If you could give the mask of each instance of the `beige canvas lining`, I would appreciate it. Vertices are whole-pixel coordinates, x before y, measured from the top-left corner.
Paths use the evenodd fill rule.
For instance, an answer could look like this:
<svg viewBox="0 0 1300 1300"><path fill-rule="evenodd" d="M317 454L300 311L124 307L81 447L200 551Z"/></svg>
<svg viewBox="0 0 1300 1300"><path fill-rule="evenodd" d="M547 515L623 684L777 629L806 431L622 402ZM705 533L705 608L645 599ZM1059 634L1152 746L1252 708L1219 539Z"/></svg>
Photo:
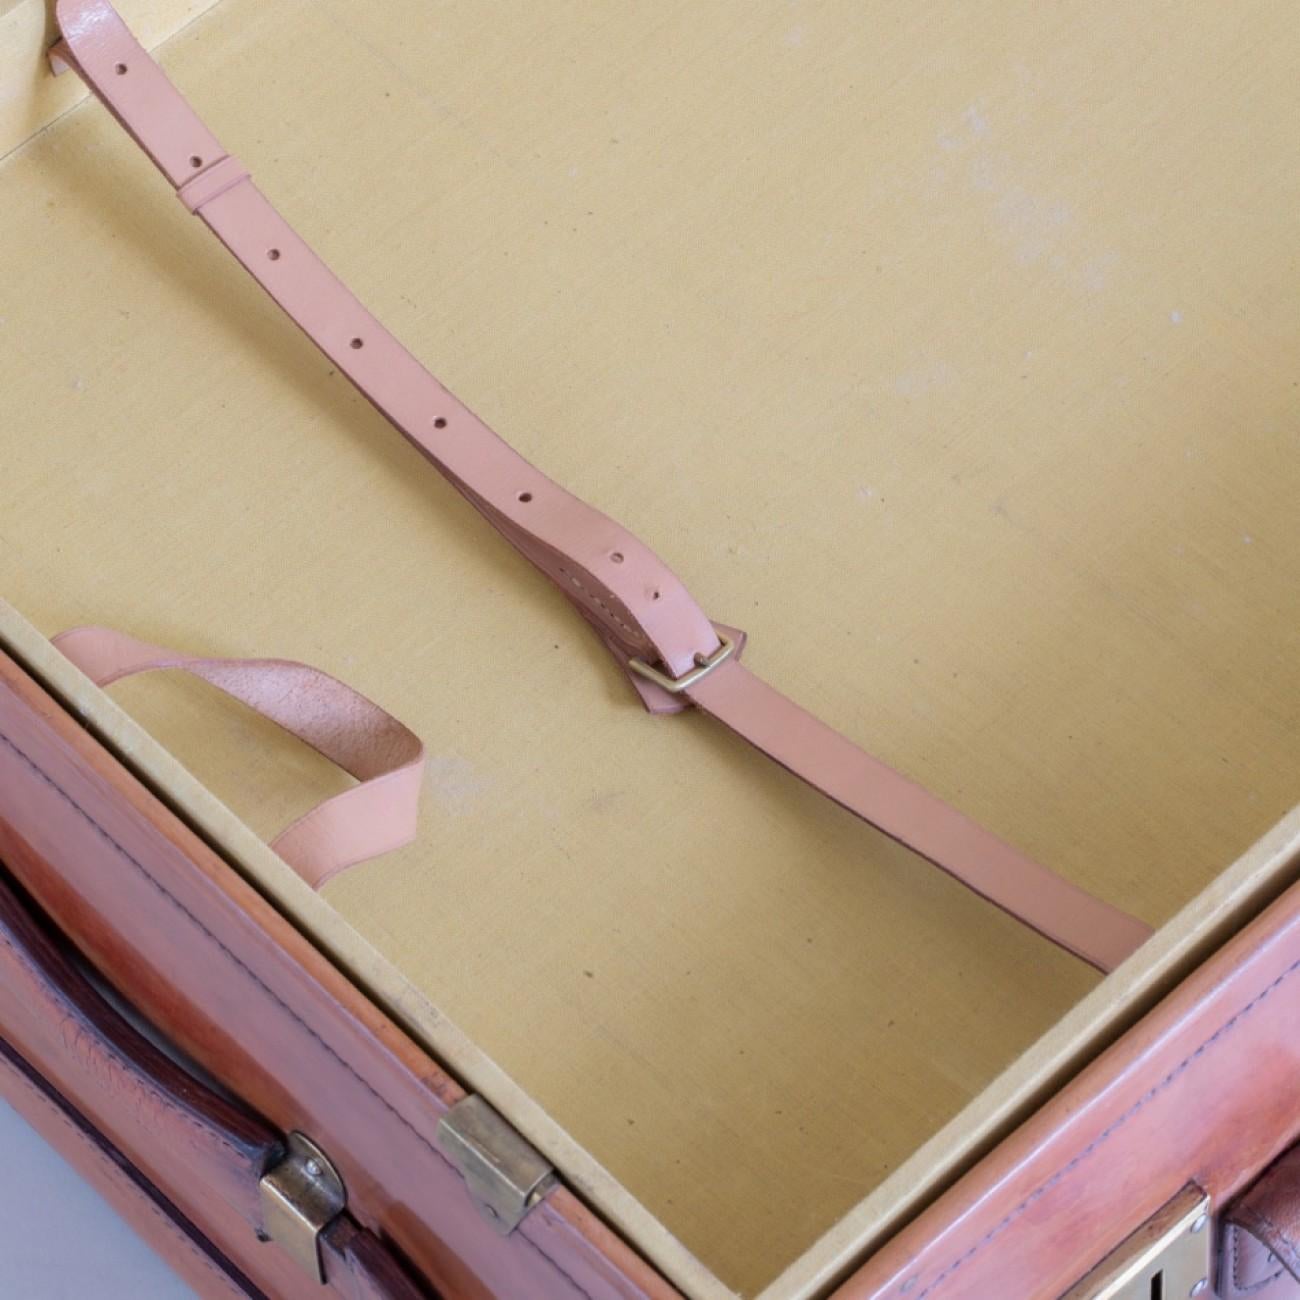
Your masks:
<svg viewBox="0 0 1300 1300"><path fill-rule="evenodd" d="M1123 6L1092 3L1075 19L990 3L946 14L830 3L800 17L741 5L473 10L226 1L167 46L165 64L277 202L433 369L546 469L639 531L680 570L714 616L747 627L756 664L810 706L1052 865L1157 923L1189 907L1132 966L1104 985L696 719L641 714L579 623L318 359L176 205L98 110L70 114L0 169L2 382L23 423L5 433L0 587L43 633L96 619L199 652L292 655L345 677L422 731L435 756L421 843L309 897L257 843L338 778L278 735L180 682L124 683L114 697L196 775L192 780L96 691L79 704L265 888L463 1077L506 1109L585 1193L689 1289L804 1294L897 1220L1282 876L1294 822L1222 877L1218 871L1283 815L1300 788L1293 358L1299 341L1277 268L1296 253L1285 67L1296 36L1267 5L1233 16L1199 3L1174 40L1156 18L1136 34ZM1215 131L1228 105L1257 125L1249 154ZM6 638L49 675L59 669L9 614Z"/></svg>

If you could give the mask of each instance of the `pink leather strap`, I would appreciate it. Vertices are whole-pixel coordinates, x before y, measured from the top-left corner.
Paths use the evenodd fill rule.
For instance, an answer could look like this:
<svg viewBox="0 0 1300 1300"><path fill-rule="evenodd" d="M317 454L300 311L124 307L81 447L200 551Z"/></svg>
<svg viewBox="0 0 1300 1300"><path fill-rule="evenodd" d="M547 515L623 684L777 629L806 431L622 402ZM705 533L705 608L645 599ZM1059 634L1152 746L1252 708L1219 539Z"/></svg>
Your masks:
<svg viewBox="0 0 1300 1300"><path fill-rule="evenodd" d="M733 658L687 691L698 706L837 803L918 852L987 899L1104 972L1114 968L1150 935L1150 928L1048 870L937 797L871 755L779 693Z"/></svg>
<svg viewBox="0 0 1300 1300"><path fill-rule="evenodd" d="M670 712L695 703L854 813L936 864L1039 932L1103 971L1111 968L1150 935L1149 927L1067 883L817 721L738 664L739 646L726 652L715 626L664 564L625 529L558 486L523 459L450 393L367 311L285 222L190 108L105 0L58 0L56 12L64 40L51 53L56 70L71 64L155 163L180 197L348 378L529 560L551 579L596 629L651 711ZM715 669L684 691L680 684L703 663Z"/></svg>
<svg viewBox="0 0 1300 1300"><path fill-rule="evenodd" d="M194 657L142 642L107 627L88 626L69 630L53 639L58 650L101 687L133 674L168 669L183 670L206 681L281 726L358 779L359 784L322 803L289 825L270 846L315 889L343 869L410 843L416 832L425 758L421 740L393 716L345 684L316 668L286 660Z"/></svg>

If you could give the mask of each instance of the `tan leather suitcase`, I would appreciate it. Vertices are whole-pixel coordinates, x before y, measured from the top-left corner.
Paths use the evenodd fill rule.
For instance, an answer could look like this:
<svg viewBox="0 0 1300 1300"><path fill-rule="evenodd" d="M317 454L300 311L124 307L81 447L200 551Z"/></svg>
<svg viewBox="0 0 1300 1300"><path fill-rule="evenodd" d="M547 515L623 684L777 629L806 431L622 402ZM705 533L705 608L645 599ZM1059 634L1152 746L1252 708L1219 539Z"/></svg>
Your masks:
<svg viewBox="0 0 1300 1300"><path fill-rule="evenodd" d="M713 611L747 632L746 661L874 752L1064 876L1156 927L1153 937L1105 979L694 716L648 717L579 622L236 270L76 77L51 77L52 6L0 0L0 378L5 396L0 505L0 1088L206 1296L548 1300L1059 1297L1288 1296L1297 1292L1300 956L1300 614L1296 76L1300 41L1286 6L825 3L348 5L338 0L121 0L121 14L283 211L412 351L532 460L652 542ZM98 689L49 643L59 630L97 622L200 654L291 657L341 677L416 730L430 753L417 839L312 891L266 844L277 830L348 782L309 748L195 680L158 673Z"/></svg>

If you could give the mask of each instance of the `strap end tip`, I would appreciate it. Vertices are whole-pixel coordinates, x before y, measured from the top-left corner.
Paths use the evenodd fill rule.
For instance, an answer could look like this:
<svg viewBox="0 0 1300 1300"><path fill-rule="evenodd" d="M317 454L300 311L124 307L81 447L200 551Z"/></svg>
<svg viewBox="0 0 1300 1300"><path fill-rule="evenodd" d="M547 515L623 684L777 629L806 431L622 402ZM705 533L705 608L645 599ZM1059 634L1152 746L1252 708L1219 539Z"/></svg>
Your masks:
<svg viewBox="0 0 1300 1300"><path fill-rule="evenodd" d="M47 51L47 58L52 74L58 76L70 71L75 71L75 64L65 40L61 39Z"/></svg>

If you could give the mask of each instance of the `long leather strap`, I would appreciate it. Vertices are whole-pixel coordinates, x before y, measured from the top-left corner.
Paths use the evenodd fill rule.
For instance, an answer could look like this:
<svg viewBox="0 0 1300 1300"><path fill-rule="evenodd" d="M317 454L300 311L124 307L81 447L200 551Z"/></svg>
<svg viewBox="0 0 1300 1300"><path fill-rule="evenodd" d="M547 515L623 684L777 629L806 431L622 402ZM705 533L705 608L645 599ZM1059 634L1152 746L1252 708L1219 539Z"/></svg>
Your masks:
<svg viewBox="0 0 1300 1300"><path fill-rule="evenodd" d="M187 104L105 0L58 0L57 19L64 38L51 54L56 69L74 66L194 212L342 372L593 624L652 712L671 712L694 703L810 784L1047 937L1102 971L1111 969L1149 936L1149 927L1065 881L819 722L739 663L742 639L709 620L681 583L649 549L616 523L567 492L530 465L452 395L369 313L285 222Z"/></svg>
<svg viewBox="0 0 1300 1300"><path fill-rule="evenodd" d="M250 707L306 743L357 779L358 784L320 803L293 822L270 845L310 885L317 889L342 870L407 844L415 838L425 762L424 746L417 736L388 712L338 679L308 665L288 660L197 657L146 643L104 626L85 626L55 636L53 645L101 687L139 673L175 669L196 676Z"/></svg>

